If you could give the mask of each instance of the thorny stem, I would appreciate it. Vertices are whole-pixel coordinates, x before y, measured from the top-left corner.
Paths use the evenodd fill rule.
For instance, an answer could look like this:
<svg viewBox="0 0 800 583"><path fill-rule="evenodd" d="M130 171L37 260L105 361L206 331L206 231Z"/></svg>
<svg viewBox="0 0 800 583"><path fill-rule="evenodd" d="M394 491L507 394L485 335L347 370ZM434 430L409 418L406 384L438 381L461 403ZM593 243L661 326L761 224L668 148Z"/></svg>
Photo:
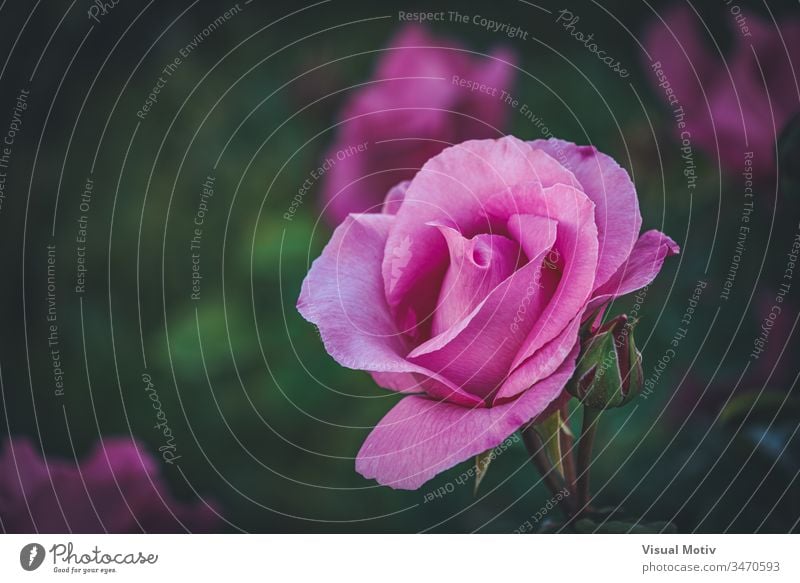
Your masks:
<svg viewBox="0 0 800 583"><path fill-rule="evenodd" d="M523 439L530 456L531 460L541 475L546 486L554 497L566 487L548 458L541 438L532 424L528 424L521 432ZM568 518L573 515L572 502L565 496L561 502Z"/></svg>
<svg viewBox="0 0 800 583"><path fill-rule="evenodd" d="M571 434L566 431L559 429L560 443L560 447L562 454L562 465L564 472L565 483L571 496L576 493L576 476L574 452L574 440ZM566 402L561 410L561 418L563 423L566 423L569 418L569 406Z"/></svg>
<svg viewBox="0 0 800 583"><path fill-rule="evenodd" d="M583 413L582 430L578 445L578 471L577 484L578 504L577 509L579 513L586 512L589 508L590 493L589 492L589 479L593 445L599 418L602 411L584 406Z"/></svg>

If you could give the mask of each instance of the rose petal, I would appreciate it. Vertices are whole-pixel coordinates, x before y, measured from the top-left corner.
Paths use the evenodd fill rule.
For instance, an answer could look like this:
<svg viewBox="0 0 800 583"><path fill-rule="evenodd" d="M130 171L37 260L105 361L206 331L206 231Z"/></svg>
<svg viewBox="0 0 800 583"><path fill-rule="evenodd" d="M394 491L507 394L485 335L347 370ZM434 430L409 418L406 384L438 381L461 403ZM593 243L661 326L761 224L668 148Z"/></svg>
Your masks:
<svg viewBox="0 0 800 583"><path fill-rule="evenodd" d="M531 356L515 368L500 388L494 398L494 404L502 403L528 389L536 383L552 374L575 347L578 342L578 333L581 321L581 317L576 317L558 336L539 349Z"/></svg>
<svg viewBox="0 0 800 583"><path fill-rule="evenodd" d="M580 184L580 188L595 204L595 221L598 233L599 253L595 278L595 287L602 285L616 270L628 256L638 237L642 222L635 188L626 170L619 166L615 160L590 146L578 146L569 142L552 138L548 140L537 140L531 143L534 148L542 149L567 167L575 176Z"/></svg>
<svg viewBox="0 0 800 583"><path fill-rule="evenodd" d="M380 387L404 394L425 393L430 397L437 400L445 401L466 407L478 407L487 405L483 400L467 393L456 387L447 381L436 377L431 373L425 374L403 373L371 372L370 374Z"/></svg>
<svg viewBox="0 0 800 583"><path fill-rule="evenodd" d="M384 200L382 212L386 214L395 215L400 208L405 197L410 181L405 180L392 187L388 192Z"/></svg>
<svg viewBox="0 0 800 583"><path fill-rule="evenodd" d="M548 216L558 221L558 233L555 245L559 258L558 268L561 272L561 277L546 306L540 314L526 314L526 322L533 320L531 327L521 327L522 333L527 335L511 365L514 369L558 335L581 312L593 288L598 255L597 228L594 221L594 203L581 191L565 184L557 184L543 189L536 183L518 185L493 197L486 207L494 214L505 214L521 206L531 213ZM520 230L519 236L523 238L532 231L528 228ZM510 221L509 228L514 231L514 221Z"/></svg>
<svg viewBox="0 0 800 583"><path fill-rule="evenodd" d="M173 499L158 472L158 463L131 438L105 438L97 444L90 455L77 466L75 462L51 457L43 458L26 438L13 438L8 441L0 458L0 520L6 532L95 533L210 531L219 521L211 506L204 502L189 504Z"/></svg>
<svg viewBox="0 0 800 583"><path fill-rule="evenodd" d="M468 79L498 89L498 95L492 96L479 92L460 89L463 95L459 109L467 115L456 126L459 133L458 142L481 137L499 138L505 134L504 127L511 110L499 97L499 90L512 91L514 83L516 55L504 47L491 52L486 59L475 60ZM452 84L455 71L450 71L448 81Z"/></svg>
<svg viewBox="0 0 800 583"><path fill-rule="evenodd" d="M399 373L371 372L370 375L378 386L400 393L420 393L424 392L420 382L412 373Z"/></svg>
<svg viewBox="0 0 800 583"><path fill-rule="evenodd" d="M644 36L644 45L652 60L645 61L648 68L654 63L659 63L671 86L682 103L692 104L693 110L706 107L702 85L709 84L717 77L717 72L721 67L721 63L717 64L711 51L701 31L701 23L696 14L687 6L675 4L670 7L646 29ZM655 85L659 81L651 70L651 77ZM696 110L695 115L707 115ZM660 87L656 87L660 94L664 90Z"/></svg>
<svg viewBox="0 0 800 583"><path fill-rule="evenodd" d="M433 224L441 233L447 242L450 255L450 264L442 284L438 303L432 324L432 333L437 336L467 316L478 304L482 303L494 288L513 273L523 257L522 251L516 242L501 235L487 234L480 234L470 239L466 238L455 228L439 224Z"/></svg>
<svg viewBox="0 0 800 583"><path fill-rule="evenodd" d="M448 145L475 138L496 137L503 134L498 130L509 114L509 108L497 98L470 91L453 82L454 76L509 90L514 75L513 56L509 51L500 50L487 57L475 57L452 40L431 35L424 26L411 24L402 28L381 54L372 81L352 93L342 111L335 141L327 157L335 161L323 178L324 213L332 224L339 224L351 212L375 211L388 189L399 181L412 178L423 164ZM366 144L366 150L339 160L336 153L358 144Z"/></svg>
<svg viewBox="0 0 800 583"><path fill-rule="evenodd" d="M469 69L469 57L462 49L461 45L449 38L432 35L425 26L413 23L401 28L391 40L378 66L376 76L380 78L392 78L419 75L423 74L428 76L445 75L453 71Z"/></svg>
<svg viewBox="0 0 800 583"><path fill-rule="evenodd" d="M361 370L396 372L409 372L404 356L408 350L405 341L397 332L385 301L379 267L383 258L383 249L390 228L395 220L395 216L378 214L350 215L336 230L320 256L315 260L304 281L297 307L303 318L318 326L326 350L340 365Z"/></svg>
<svg viewBox="0 0 800 583"><path fill-rule="evenodd" d="M366 439L356 459L356 470L366 478L375 478L379 483L398 489L415 489L439 473L482 452L494 448L524 424L539 415L558 397L573 371L577 351L573 351L556 372L524 393L517 399L495 407L470 409L417 396L406 396L384 417Z"/></svg>
<svg viewBox="0 0 800 583"><path fill-rule="evenodd" d="M417 347L409 353L408 359L448 379L468 393L482 397L486 397L500 386L508 371L512 360L517 353L526 331L535 320L535 313L527 321L527 327L520 331L514 327L520 306L528 306L526 298L530 301L532 285L536 280L545 255L554 244L557 230L555 222L543 217L529 217L530 238L537 237L536 244L529 242L529 249L536 252L530 262L515 272L492 290L468 316L442 333ZM539 304L534 303L530 308L532 313Z"/></svg>
<svg viewBox="0 0 800 583"><path fill-rule="evenodd" d="M409 362L405 357L409 349L405 338L398 332L385 302L380 267L387 234L396 217L384 214L363 214L349 216L336 230L319 258L315 260L304 281L297 308L306 320L317 325L326 350L337 362L345 367L373 372L394 373L417 373L422 375L420 382L429 378L430 393L466 404L475 404L479 401L445 379L423 367ZM391 381L398 386L408 387L409 379Z"/></svg>
<svg viewBox="0 0 800 583"><path fill-rule="evenodd" d="M647 285L654 280L662 268L665 258L680 252L680 248L671 238L656 230L650 230L641 235L628 259L609 280L609 281L596 291L595 295L589 303L585 313L588 314L598 307L613 299L635 291Z"/></svg>
<svg viewBox="0 0 800 583"><path fill-rule="evenodd" d="M401 272L393 269L391 257L387 255L382 267L388 303L399 319L407 319L407 312L413 312L417 321L425 321L434 311L438 296L431 297L430 290L437 290L448 258L446 243L439 233L429 228L427 223L438 221L457 226L464 233L492 232L492 227L486 213L486 204L493 195L519 183L537 181L544 186L576 180L572 174L543 151L534 149L511 135L497 140L473 140L445 149L442 153L428 161L411 182L387 243L387 249L406 247L411 258ZM503 218L504 222L513 212L525 212L516 209Z"/></svg>

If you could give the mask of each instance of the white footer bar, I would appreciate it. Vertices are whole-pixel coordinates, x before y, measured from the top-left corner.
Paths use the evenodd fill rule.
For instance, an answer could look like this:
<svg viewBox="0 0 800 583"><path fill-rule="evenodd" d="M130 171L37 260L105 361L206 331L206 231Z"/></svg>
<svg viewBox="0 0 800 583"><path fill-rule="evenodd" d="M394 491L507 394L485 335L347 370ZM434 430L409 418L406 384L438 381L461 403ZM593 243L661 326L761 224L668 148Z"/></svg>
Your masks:
<svg viewBox="0 0 800 583"><path fill-rule="evenodd" d="M359 583L426 581L445 581L493 583L499 580L528 581L554 580L563 581L675 581L688 579L714 581L800 581L800 539L793 535L754 535L314 535L0 535L0 581L169 581L173 578L199 577L201 582L225 576L225 581L313 581Z"/></svg>

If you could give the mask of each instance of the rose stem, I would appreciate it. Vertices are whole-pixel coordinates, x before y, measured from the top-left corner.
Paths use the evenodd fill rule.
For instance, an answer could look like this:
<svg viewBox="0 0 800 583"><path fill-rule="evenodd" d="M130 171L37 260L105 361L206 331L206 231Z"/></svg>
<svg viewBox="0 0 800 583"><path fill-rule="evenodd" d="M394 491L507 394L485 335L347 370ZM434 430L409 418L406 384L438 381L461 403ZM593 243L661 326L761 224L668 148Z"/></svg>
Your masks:
<svg viewBox="0 0 800 583"><path fill-rule="evenodd" d="M578 480L577 484L578 498L578 512L581 513L588 509L590 496L589 491L589 478L593 444L601 410L596 409L584 406L583 411L582 430L578 445Z"/></svg>
<svg viewBox="0 0 800 583"><path fill-rule="evenodd" d="M559 478L546 454L543 443L533 424L530 424L522 430L522 437L530 456L530 458L541 475L546 486L550 491L553 496L555 496L564 489L564 485ZM571 502L565 496L561 501L565 508L565 513L568 517L572 516Z"/></svg>
<svg viewBox="0 0 800 583"><path fill-rule="evenodd" d="M559 430L559 434L561 442L562 460L566 485L570 494L573 495L576 493L576 477L574 451L574 440L571 434L566 431ZM563 423L568 424L569 416L569 403L567 402L562 406L561 413L561 418Z"/></svg>

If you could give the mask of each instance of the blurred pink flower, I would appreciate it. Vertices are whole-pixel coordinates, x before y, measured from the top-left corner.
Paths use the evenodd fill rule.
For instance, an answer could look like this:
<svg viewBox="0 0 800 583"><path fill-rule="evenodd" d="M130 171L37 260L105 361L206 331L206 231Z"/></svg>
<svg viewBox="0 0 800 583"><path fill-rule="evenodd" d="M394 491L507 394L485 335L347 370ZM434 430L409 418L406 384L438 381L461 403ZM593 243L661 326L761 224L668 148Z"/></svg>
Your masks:
<svg viewBox="0 0 800 583"><path fill-rule="evenodd" d="M43 458L27 438L13 438L7 442L0 458L0 528L6 533L111 533L211 531L220 519L206 503L184 504L172 498L159 474L156 460L134 441L128 438L106 438L98 443L91 454L77 466L73 462L61 459Z"/></svg>
<svg viewBox="0 0 800 583"><path fill-rule="evenodd" d="M399 31L380 58L373 79L363 87L354 91L344 105L334 142L326 156L330 168L326 172L323 186L324 212L331 224L339 224L350 212L376 211L390 187L413 176L424 162L449 145L469 139L501 136L510 108L501 101L501 91L510 91L514 76L514 55L506 49L495 50L488 56L474 56L454 41L432 35L422 25L408 25ZM459 86L462 79L475 85ZM363 144L362 151L353 150Z"/></svg>
<svg viewBox="0 0 800 583"><path fill-rule="evenodd" d="M343 366L369 371L380 386L409 395L402 399L371 432L358 455L355 468L365 476L396 488L414 489L443 470L498 445L521 426L558 403L575 368L580 322L616 297L639 289L654 279L667 256L679 252L672 239L654 229L639 236L641 222L636 191L625 169L595 148L552 139L524 142L510 136L495 140L474 140L450 147L428 161L416 176L390 190L382 213L352 214L340 225L304 280L297 308L307 320L317 325L328 353Z"/></svg>
<svg viewBox="0 0 800 583"><path fill-rule="evenodd" d="M745 152L754 152L753 172L763 178L775 174L775 141L788 120L800 107L797 85L800 62L800 20L782 20L777 27L753 13L741 11L748 30L740 29L732 15L725 13L731 22L733 47L724 58L717 53L698 16L686 5L677 5L661 16L665 22L655 19L645 33L644 44L653 61L646 61L648 68L659 61L668 81L685 111L689 140L716 161L717 148L723 169L738 173L743 171ZM650 78L657 84L659 80L651 72ZM662 87L655 90L664 98Z"/></svg>

